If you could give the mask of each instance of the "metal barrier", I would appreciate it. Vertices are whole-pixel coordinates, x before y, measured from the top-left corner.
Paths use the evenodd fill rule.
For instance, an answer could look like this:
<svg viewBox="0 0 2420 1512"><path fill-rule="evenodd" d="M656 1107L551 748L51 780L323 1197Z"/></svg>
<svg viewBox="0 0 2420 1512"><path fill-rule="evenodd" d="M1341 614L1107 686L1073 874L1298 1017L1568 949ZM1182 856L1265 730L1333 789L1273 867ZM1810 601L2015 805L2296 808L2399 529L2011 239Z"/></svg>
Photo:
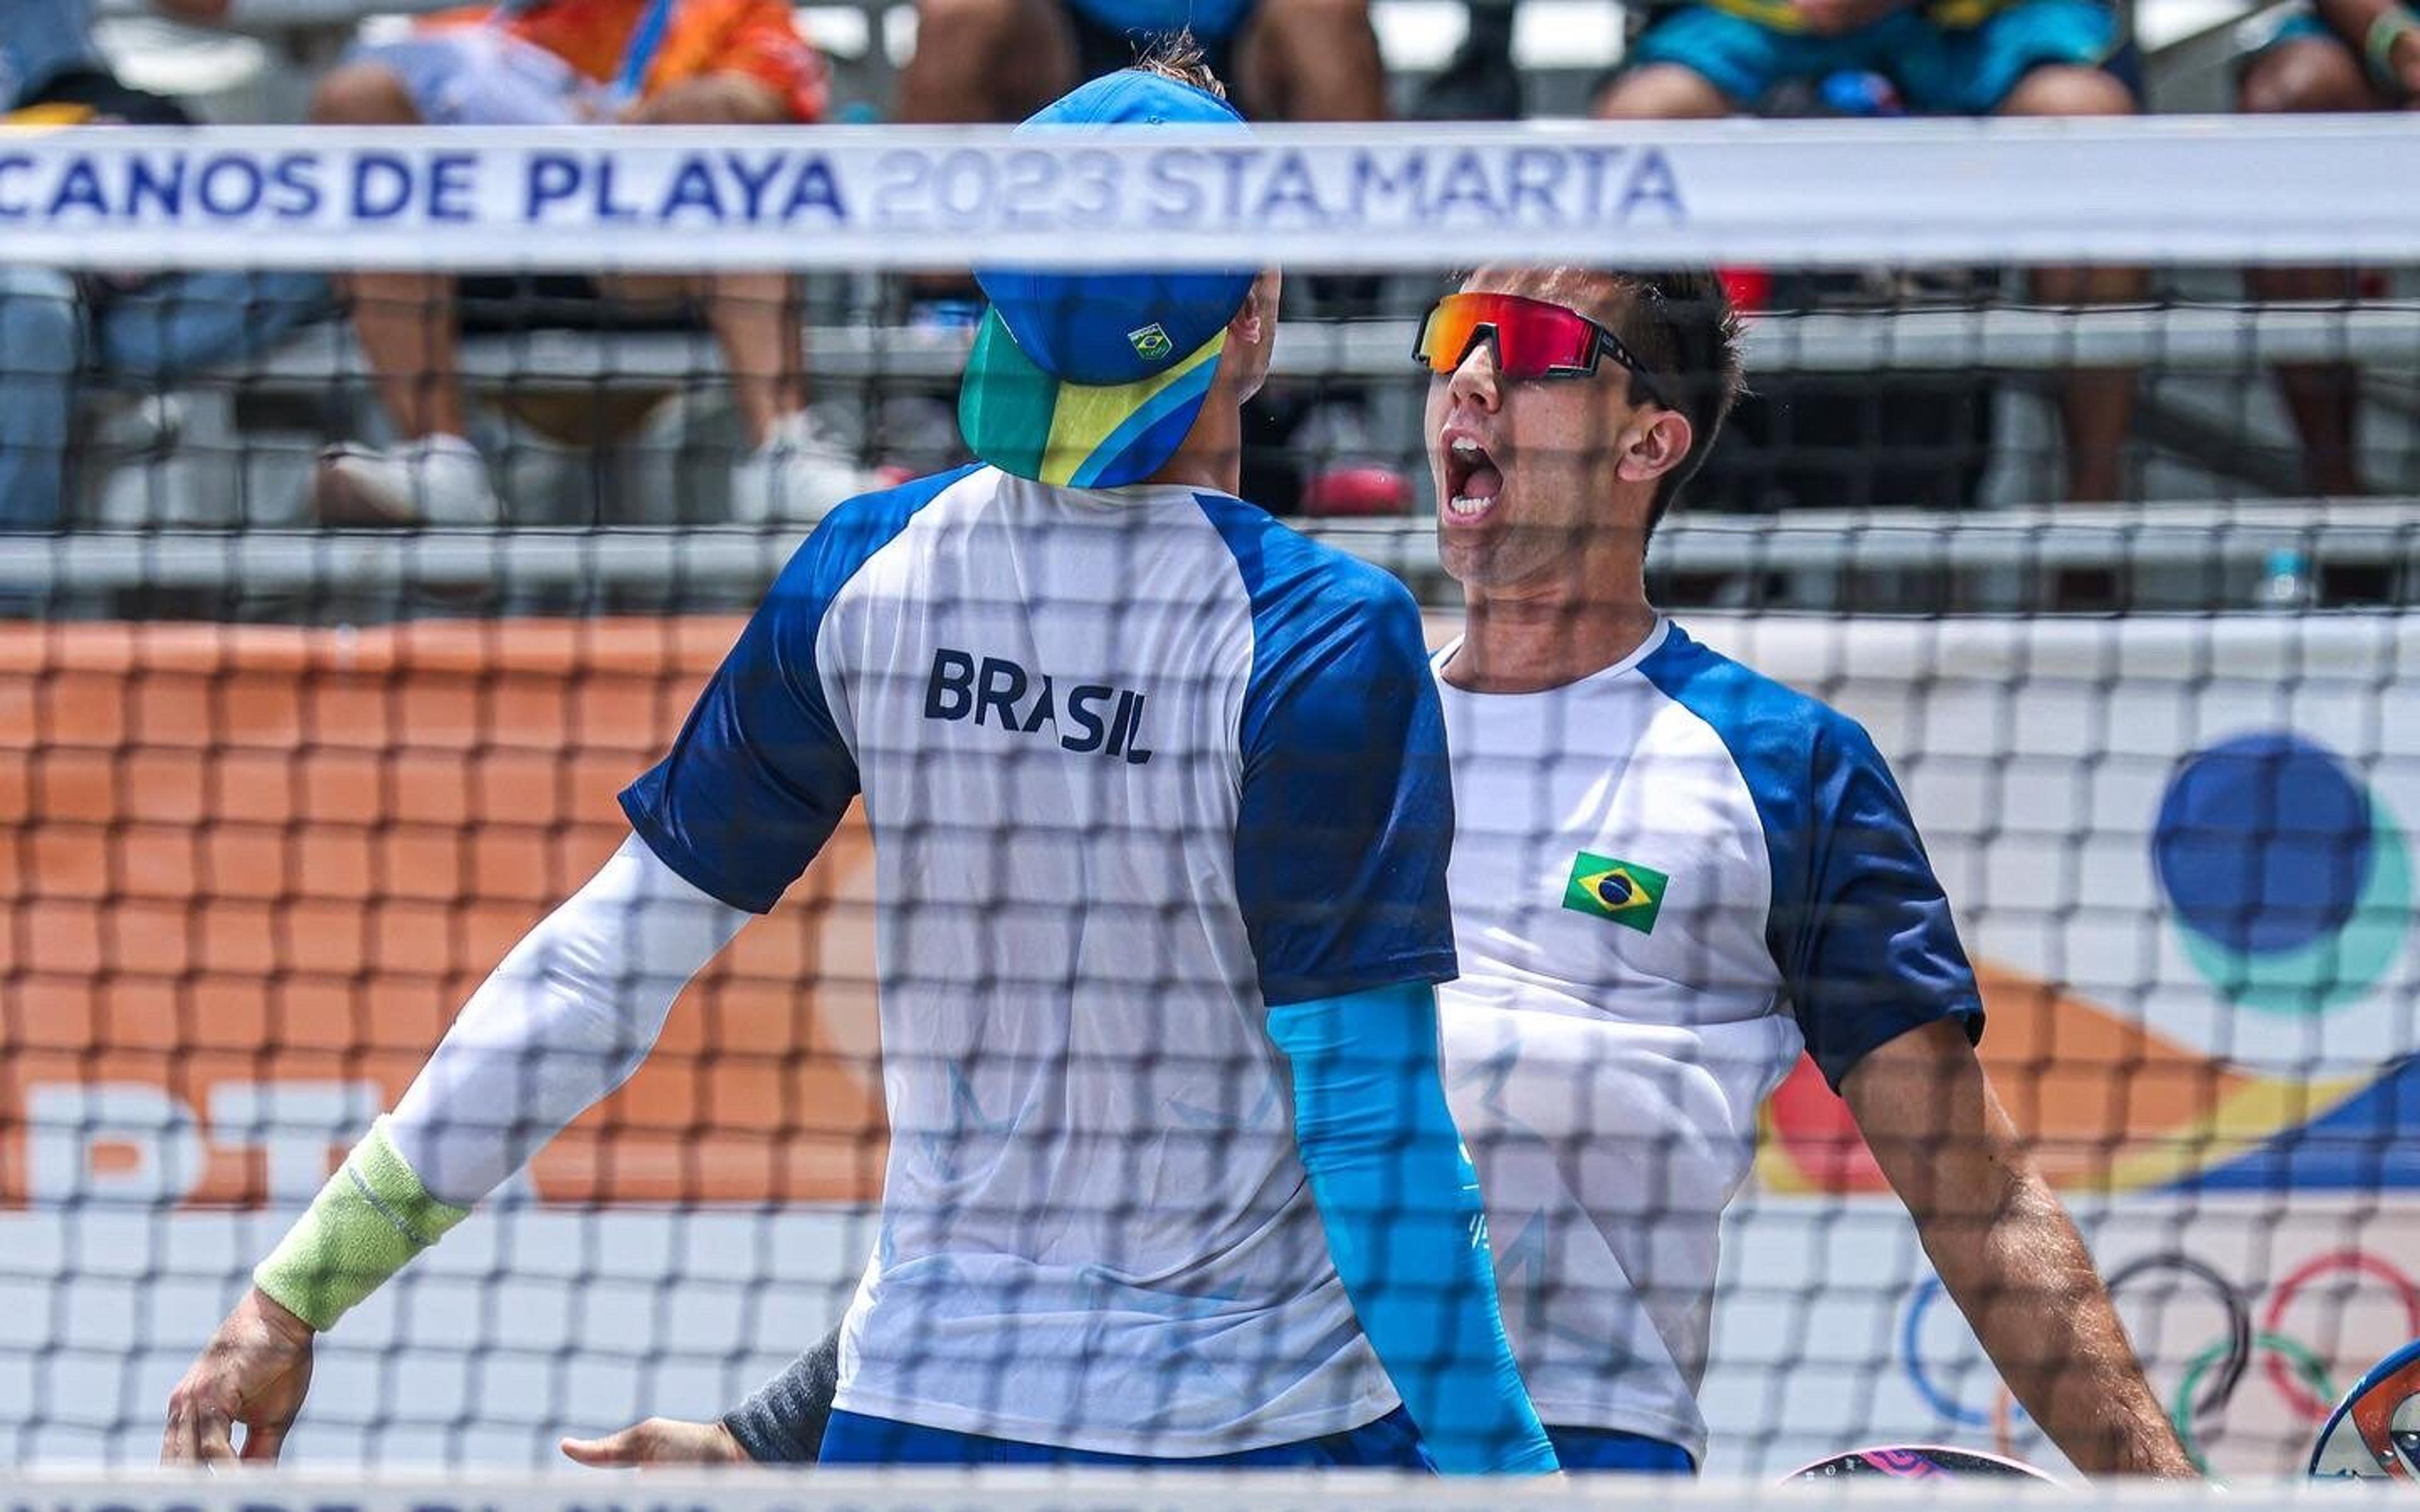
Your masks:
<svg viewBox="0 0 2420 1512"><path fill-rule="evenodd" d="M1779 517L1677 517L1657 533L1650 564L1674 603L1866 612L2009 612L2066 607L2192 612L2248 606L2277 552L2290 552L2314 584L2349 574L2366 574L2371 601L2407 601L2420 578L2420 498L2393 501L2295 501L2212 507L2063 507L1966 514L1805 511ZM228 619L296 617L323 622L507 610L582 612L673 596L690 606L743 607L753 601L797 546L797 533L712 529L439 530L407 534L324 532L93 532L26 541L0 557L0 606L32 600L52 615L109 612L130 594L202 594ZM1427 518L1307 522L1304 531L1398 574L1434 603L1451 598ZM2095 604L2060 603L2060 575L2099 573L2110 579Z"/></svg>

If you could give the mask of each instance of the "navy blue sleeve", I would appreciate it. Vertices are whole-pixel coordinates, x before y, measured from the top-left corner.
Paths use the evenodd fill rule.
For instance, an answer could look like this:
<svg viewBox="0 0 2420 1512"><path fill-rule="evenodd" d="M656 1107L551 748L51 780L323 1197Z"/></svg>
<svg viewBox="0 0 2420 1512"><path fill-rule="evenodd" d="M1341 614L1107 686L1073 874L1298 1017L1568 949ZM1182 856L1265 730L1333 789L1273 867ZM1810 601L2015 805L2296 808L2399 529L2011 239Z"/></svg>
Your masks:
<svg viewBox="0 0 2420 1512"><path fill-rule="evenodd" d="M1444 981L1457 975L1446 877L1454 813L1441 707L1427 661L1417 608L1400 584L1374 570L1338 558L1314 585L1297 584L1255 604L1255 663L1243 720L1243 784L1235 843L1238 894L1266 1003L1274 1005L1341 995L1380 987Z"/></svg>
<svg viewBox="0 0 2420 1512"><path fill-rule="evenodd" d="M1855 722L1836 715L1817 725L1807 761L1803 849L1776 845L1776 897L1769 935L1810 1057L1834 1090L1862 1057L1898 1036L1942 1018L1962 1017L1970 1038L1980 1039L1983 1018L1979 992L1946 898L1900 791L1868 733Z"/></svg>
<svg viewBox="0 0 2420 1512"><path fill-rule="evenodd" d="M859 789L857 767L830 711L816 657L818 634L832 600L860 567L902 531L917 508L964 474L963 470L854 500L829 515L789 561L697 702L666 756L620 794L621 805L634 830L664 863L695 887L725 903L758 914L768 911L825 844Z"/></svg>

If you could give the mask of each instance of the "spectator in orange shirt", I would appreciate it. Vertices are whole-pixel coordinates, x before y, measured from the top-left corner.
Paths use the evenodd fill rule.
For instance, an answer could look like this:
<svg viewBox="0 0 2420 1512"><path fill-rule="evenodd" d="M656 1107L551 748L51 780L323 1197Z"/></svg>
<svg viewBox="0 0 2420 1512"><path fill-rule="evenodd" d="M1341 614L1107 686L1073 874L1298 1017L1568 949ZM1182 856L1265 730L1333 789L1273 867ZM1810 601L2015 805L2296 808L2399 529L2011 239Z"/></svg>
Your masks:
<svg viewBox="0 0 2420 1512"><path fill-rule="evenodd" d="M359 49L322 81L312 104L314 121L348 125L560 125L591 122L754 126L817 121L826 108L828 75L823 57L797 33L785 0L506 0L492 8L435 17L407 40ZM333 522L458 525L495 522L503 513L485 459L470 440L458 370L452 281L442 274L362 271L345 279L356 332L401 444L386 450L344 445L323 456L316 491L321 517ZM871 485L836 426L807 409L801 335L787 273L768 271L679 277L607 276L597 291L619 304L699 303L720 344L751 451L734 467L734 513L746 519L811 517Z"/></svg>

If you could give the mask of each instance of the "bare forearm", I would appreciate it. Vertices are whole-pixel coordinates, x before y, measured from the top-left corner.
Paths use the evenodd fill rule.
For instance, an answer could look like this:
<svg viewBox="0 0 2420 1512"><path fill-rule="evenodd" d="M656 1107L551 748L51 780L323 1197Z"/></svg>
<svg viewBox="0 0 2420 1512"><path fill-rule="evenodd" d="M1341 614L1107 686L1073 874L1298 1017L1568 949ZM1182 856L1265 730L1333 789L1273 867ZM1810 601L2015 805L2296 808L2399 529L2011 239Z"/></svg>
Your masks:
<svg viewBox="0 0 2420 1512"><path fill-rule="evenodd" d="M1841 1089L1873 1154L1916 1220L1927 1253L2012 1392L2077 1467L2086 1472L2191 1475L2195 1469L2150 1390L2080 1234L2033 1163L2006 1110L1999 1104L1961 1026L1946 1019L1871 1051L1844 1079Z"/></svg>
<svg viewBox="0 0 2420 1512"><path fill-rule="evenodd" d="M2151 1392L2102 1280L2071 1220L2038 1173L2024 1165L2001 1172L2001 1199L1992 1215L1938 1215L1919 1224L1927 1253L2012 1393L2074 1464L2086 1473L2187 1476L2196 1473L2166 1415Z"/></svg>

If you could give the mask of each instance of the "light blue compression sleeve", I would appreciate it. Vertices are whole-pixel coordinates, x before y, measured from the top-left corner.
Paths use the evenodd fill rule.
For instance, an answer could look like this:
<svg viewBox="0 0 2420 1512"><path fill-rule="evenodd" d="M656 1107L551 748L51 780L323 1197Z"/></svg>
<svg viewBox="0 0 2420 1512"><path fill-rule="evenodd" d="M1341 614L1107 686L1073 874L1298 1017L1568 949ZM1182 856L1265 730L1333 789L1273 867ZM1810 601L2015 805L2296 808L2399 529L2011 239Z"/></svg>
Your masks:
<svg viewBox="0 0 2420 1512"><path fill-rule="evenodd" d="M1501 1320L1477 1177L1450 1115L1441 1077L1438 1023L1433 988L1417 984L1280 1006L1268 1011L1267 1033L1291 1064L1296 1140L1336 1266L1363 1328L1441 1471L1448 1473L1544 1473L1558 1469L1556 1458L1518 1374Z"/></svg>

